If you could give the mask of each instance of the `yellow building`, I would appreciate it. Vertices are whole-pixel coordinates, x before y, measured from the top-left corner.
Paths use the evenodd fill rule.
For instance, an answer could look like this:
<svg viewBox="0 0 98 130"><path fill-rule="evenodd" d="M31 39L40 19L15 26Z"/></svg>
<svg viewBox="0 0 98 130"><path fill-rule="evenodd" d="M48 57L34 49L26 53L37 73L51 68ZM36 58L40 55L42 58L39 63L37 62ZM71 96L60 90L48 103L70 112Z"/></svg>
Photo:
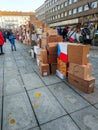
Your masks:
<svg viewBox="0 0 98 130"><path fill-rule="evenodd" d="M33 12L18 12L4 11L0 11L0 26L3 28L13 29L11 28L15 29L22 25L24 25L28 23L30 20L32 23L32 19L36 18L35 17L35 13Z"/></svg>

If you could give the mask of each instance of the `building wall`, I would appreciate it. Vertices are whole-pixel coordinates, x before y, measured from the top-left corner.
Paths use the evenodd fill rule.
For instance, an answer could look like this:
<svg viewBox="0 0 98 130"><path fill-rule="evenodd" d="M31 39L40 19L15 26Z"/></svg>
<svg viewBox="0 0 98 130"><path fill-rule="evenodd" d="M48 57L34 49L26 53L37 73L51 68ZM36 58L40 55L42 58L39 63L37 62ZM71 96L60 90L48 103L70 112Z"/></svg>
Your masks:
<svg viewBox="0 0 98 130"><path fill-rule="evenodd" d="M45 23L45 4L41 5L35 12L36 12L36 17L37 19L43 21L41 22Z"/></svg>
<svg viewBox="0 0 98 130"><path fill-rule="evenodd" d="M56 26L60 25L60 21L61 23L61 25L65 25L65 23L68 24L75 24L75 20L77 24L78 22L79 24L79 22L83 24L84 22L93 21L98 21L98 0L46 0L45 3L45 19L46 23L50 24L51 28L52 26ZM91 3L91 9L89 6Z"/></svg>
<svg viewBox="0 0 98 130"><path fill-rule="evenodd" d="M12 12L8 11L10 12L4 11L0 11L0 26L3 28L13 29L14 28L15 29L22 25L24 25L28 23L31 19L31 17L35 17L35 14L32 12Z"/></svg>

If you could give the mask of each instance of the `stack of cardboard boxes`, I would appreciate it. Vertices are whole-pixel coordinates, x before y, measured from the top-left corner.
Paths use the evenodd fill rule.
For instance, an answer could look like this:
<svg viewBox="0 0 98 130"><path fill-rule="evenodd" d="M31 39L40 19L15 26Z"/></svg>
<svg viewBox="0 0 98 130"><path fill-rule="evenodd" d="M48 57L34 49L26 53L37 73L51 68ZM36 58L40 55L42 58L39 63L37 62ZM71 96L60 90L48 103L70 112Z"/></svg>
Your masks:
<svg viewBox="0 0 98 130"><path fill-rule="evenodd" d="M86 93L90 93L94 92L94 89L95 79L96 78L92 77L92 64L89 63L89 59L90 47L89 45L73 44L69 44L68 47L68 57L69 65L68 78L68 82L73 86L77 88Z"/></svg>
<svg viewBox="0 0 98 130"><path fill-rule="evenodd" d="M57 30L55 29L50 29L48 26L46 30L46 28L44 28L44 32L42 34L41 49L41 55L39 59L41 59L39 69L40 67L40 72L42 76L46 76L50 75L50 73L54 74L56 73L57 65L57 48L58 42L62 42L63 40L62 36L58 36L57 34Z"/></svg>
<svg viewBox="0 0 98 130"><path fill-rule="evenodd" d="M41 45L42 48L46 47L48 43L58 42L62 42L63 40L62 36L60 36L57 34L57 30L55 29L50 29L49 27L45 29L44 30L42 34L42 38Z"/></svg>
<svg viewBox="0 0 98 130"><path fill-rule="evenodd" d="M51 74L49 73L55 74L56 73L57 65L57 44L59 43L56 42L54 43L48 43L46 48L42 49L41 50L40 67L39 65L41 75L43 76L47 76Z"/></svg>
<svg viewBox="0 0 98 130"><path fill-rule="evenodd" d="M47 57L47 53L46 49L42 49L41 52L41 60L39 68L40 68L40 73L42 76L46 76L50 75L50 70Z"/></svg>

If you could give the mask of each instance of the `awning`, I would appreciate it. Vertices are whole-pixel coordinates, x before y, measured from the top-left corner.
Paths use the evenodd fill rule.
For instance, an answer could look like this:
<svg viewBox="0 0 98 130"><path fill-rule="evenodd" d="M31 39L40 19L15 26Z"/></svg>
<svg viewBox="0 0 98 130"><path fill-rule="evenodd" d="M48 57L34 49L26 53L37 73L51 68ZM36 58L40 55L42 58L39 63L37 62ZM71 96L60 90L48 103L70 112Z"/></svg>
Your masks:
<svg viewBox="0 0 98 130"><path fill-rule="evenodd" d="M71 19L73 20L68 20L55 23L51 24L50 23L50 27L61 26L66 25L75 24L79 22L79 20L77 19Z"/></svg>

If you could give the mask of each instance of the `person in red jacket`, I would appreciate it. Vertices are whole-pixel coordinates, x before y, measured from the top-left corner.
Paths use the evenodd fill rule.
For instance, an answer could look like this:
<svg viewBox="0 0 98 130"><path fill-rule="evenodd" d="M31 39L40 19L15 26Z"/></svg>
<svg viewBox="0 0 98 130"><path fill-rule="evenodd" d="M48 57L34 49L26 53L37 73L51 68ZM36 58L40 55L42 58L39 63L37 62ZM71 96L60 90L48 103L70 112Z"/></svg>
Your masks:
<svg viewBox="0 0 98 130"><path fill-rule="evenodd" d="M0 55L4 54L3 50L4 40L3 34L2 33L0 29L0 48L1 52Z"/></svg>

